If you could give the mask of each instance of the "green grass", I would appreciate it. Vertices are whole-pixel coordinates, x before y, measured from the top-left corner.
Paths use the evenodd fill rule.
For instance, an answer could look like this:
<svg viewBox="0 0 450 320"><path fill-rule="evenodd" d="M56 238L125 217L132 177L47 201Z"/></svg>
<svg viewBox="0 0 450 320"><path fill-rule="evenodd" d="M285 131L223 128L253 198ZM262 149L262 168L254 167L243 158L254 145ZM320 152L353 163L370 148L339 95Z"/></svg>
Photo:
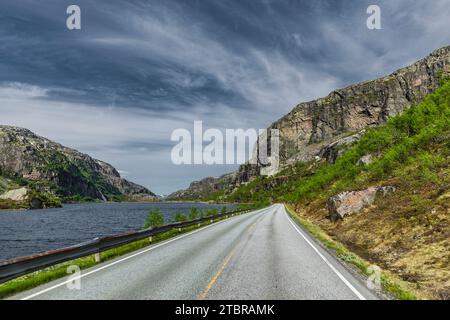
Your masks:
<svg viewBox="0 0 450 320"><path fill-rule="evenodd" d="M38 271L29 274L9 281L0 285L0 299L3 299L26 290L30 290L31 289L49 282L69 275L67 272L67 268L72 265L76 265L82 270L92 267L99 263L96 263L93 255L60 264ZM112 259L157 243L197 229L212 224L208 221L200 224L200 226L196 225L184 228L179 231L175 229L169 231L152 237L152 242L147 238L116 248L105 251L100 254L101 261L104 262ZM213 220L216 222L227 219L224 217ZM242 214L247 212L242 212Z"/></svg>
<svg viewBox="0 0 450 320"><path fill-rule="evenodd" d="M364 275L369 276L368 268L371 264L346 248L343 244L334 240L324 231L320 227L297 215L294 210L287 205L285 205L287 211L291 217L301 225L313 236L323 244L327 248L334 252L338 258L345 262L353 265L359 269ZM397 299L406 300L415 300L417 299L416 295L409 290L403 282L385 271L382 271L380 281L383 289Z"/></svg>
<svg viewBox="0 0 450 320"><path fill-rule="evenodd" d="M0 199L0 210L12 210L25 209L29 209L29 205L27 202L21 201L14 201L6 199Z"/></svg>

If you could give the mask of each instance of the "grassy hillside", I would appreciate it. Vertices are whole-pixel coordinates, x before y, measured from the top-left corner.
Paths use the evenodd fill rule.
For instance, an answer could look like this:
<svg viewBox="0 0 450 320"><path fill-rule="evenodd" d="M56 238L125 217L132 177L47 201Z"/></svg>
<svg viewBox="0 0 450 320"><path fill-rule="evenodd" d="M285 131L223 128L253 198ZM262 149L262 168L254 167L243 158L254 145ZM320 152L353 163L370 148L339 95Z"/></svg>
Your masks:
<svg viewBox="0 0 450 320"><path fill-rule="evenodd" d="M396 273L404 280L410 282L413 288L426 297L450 299L450 215L449 169L450 149L450 80L442 80L442 86L418 105L412 107L402 114L391 119L381 126L369 129L360 141L347 150L333 165L322 161L315 161L307 163L298 163L273 177L259 177L225 197L230 201L263 203L272 202L289 202L296 210L297 214L323 228L327 233L370 261ZM395 185L397 192L382 199L377 199L371 207L335 223L329 221L326 206L327 198L343 191L365 189L369 186ZM357 161L366 155L372 155L372 163L365 165ZM211 198L224 197L222 194L215 194Z"/></svg>

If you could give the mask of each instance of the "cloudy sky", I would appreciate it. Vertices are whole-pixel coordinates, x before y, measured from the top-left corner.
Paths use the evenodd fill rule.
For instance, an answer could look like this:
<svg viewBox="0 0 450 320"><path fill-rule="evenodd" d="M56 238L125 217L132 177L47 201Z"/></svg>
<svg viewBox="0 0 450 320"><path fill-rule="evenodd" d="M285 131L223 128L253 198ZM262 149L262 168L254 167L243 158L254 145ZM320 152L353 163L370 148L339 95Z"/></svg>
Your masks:
<svg viewBox="0 0 450 320"><path fill-rule="evenodd" d="M0 123L26 127L39 134L113 164L126 178L146 186L156 193L165 194L188 186L190 181L231 171L236 166L176 166L171 163L170 152L175 143L170 141L172 130L179 128L192 129L194 120L202 120L207 128L264 128L293 108L297 103L326 95L334 89L387 74L425 56L433 50L450 44L450 0L385 1L291 0L151 0L122 1L100 0L1 0L0 8ZM81 6L82 29L71 31L66 28L66 9L71 3ZM370 30L366 28L367 8L371 3L381 6L382 30Z"/></svg>

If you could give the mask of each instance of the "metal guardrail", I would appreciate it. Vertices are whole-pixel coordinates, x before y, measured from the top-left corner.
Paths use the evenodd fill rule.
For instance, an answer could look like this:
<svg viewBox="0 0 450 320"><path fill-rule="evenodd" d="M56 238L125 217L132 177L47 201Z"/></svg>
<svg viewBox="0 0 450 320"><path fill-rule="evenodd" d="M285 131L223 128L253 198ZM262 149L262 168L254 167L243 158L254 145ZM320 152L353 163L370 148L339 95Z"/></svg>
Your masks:
<svg viewBox="0 0 450 320"><path fill-rule="evenodd" d="M29 273L72 260L95 254L127 244L163 233L175 229L187 227L207 221L216 219L238 213L243 213L247 211L241 210L219 214L214 216L209 216L189 221L175 223L149 229L138 231L133 231L116 235L102 237L72 246L60 249L53 250L28 256L20 257L8 260L0 261L0 284Z"/></svg>

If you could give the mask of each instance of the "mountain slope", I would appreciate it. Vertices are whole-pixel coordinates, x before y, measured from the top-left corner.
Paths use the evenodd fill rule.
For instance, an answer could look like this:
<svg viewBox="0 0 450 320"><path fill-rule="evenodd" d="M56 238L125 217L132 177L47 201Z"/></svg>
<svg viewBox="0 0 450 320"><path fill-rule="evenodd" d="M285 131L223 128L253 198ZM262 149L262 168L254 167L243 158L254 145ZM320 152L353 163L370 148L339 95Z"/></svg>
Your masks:
<svg viewBox="0 0 450 320"><path fill-rule="evenodd" d="M288 114L272 124L268 129L278 129L280 133L280 170L299 161L310 161L317 156L326 159L330 162L334 162L344 149L359 139L366 128L380 125L393 116L400 114L410 106L421 101L425 96L438 88L440 79L444 76L450 74L450 46L436 50L425 58L388 76L375 80L365 82L334 91L326 97L312 101L299 104ZM196 199L200 198L207 199L213 195L217 199L218 189L228 194L238 186L251 180L258 176L263 165L256 165L244 164L234 173L232 182L223 181L223 177L208 180L204 185L202 194L192 192L191 188L171 195L172 198L188 199L194 195ZM228 180L230 175L223 176Z"/></svg>
<svg viewBox="0 0 450 320"><path fill-rule="evenodd" d="M260 203L281 202L290 203L298 215L324 230L334 239L339 241L368 261L396 274L408 284L410 289L420 297L450 299L450 218L450 77L442 82L442 87L428 96L419 104L410 108L401 115L393 117L381 126L368 129L356 143L341 154L334 164L323 159L299 162L286 168L273 177L258 177L247 184L239 187L231 194L221 197L227 201ZM347 213L342 218L334 219L336 210Z"/></svg>
<svg viewBox="0 0 450 320"><path fill-rule="evenodd" d="M436 51L425 59L386 78L349 87L332 94L327 98L300 105L272 126L281 130L282 144L280 159L281 170L273 176L259 176L260 166L243 165L234 175L235 179L226 187L216 188L224 179L209 180L202 188L203 194L196 193L197 199L217 201L263 204L285 202L295 209L294 213L315 229L322 229L326 235L364 259L403 280L406 291L419 298L450 299L450 155L450 46ZM368 266L357 265L368 275ZM183 195L191 194L189 189Z"/></svg>
<svg viewBox="0 0 450 320"><path fill-rule="evenodd" d="M107 200L124 200L128 198L136 198L144 197L148 199L154 199L155 195L146 188L121 178L116 169L110 165L102 161L94 159L87 155L66 147L35 134L29 130L10 126L0 126L0 175L3 182L3 192L19 185L26 186L31 190L54 197L60 198L64 201L88 199Z"/></svg>
<svg viewBox="0 0 450 320"><path fill-rule="evenodd" d="M204 200L206 196L208 198L213 198L217 194L221 194L224 190L228 190L234 183L238 174L234 172L227 174L223 175L218 178L214 177L209 177L202 179L198 181L193 181L187 189L183 190L179 190L171 194L166 197L167 200L176 200L185 199L193 201L200 200Z"/></svg>

